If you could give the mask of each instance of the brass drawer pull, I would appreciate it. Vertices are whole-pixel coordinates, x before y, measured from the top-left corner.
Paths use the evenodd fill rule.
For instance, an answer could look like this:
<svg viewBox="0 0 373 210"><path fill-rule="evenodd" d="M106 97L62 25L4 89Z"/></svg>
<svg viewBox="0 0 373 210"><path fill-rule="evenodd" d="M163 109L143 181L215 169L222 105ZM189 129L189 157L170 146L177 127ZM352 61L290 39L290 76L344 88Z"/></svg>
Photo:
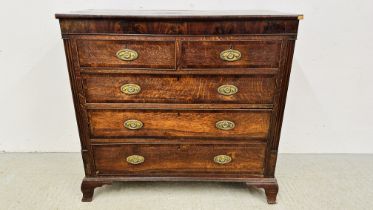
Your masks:
<svg viewBox="0 0 373 210"><path fill-rule="evenodd" d="M137 155L130 155L132 156L128 156L126 159L127 162L134 165L140 164L144 162L145 158L143 156Z"/></svg>
<svg viewBox="0 0 373 210"><path fill-rule="evenodd" d="M236 94L238 92L238 88L236 86L232 85L223 85L219 87L218 88L218 93L223 95L228 96Z"/></svg>
<svg viewBox="0 0 373 210"><path fill-rule="evenodd" d="M126 84L122 85L120 89L121 89L122 92L128 95L131 95L139 93L141 91L141 87L139 85L135 84Z"/></svg>
<svg viewBox="0 0 373 210"><path fill-rule="evenodd" d="M234 128L235 127L235 123L231 121L226 120L223 120L216 122L216 128L222 130L230 130Z"/></svg>
<svg viewBox="0 0 373 210"><path fill-rule="evenodd" d="M125 61L132 61L137 59L138 58L138 54L135 50L127 49L121 49L123 50L119 50L116 54L117 58L118 58Z"/></svg>
<svg viewBox="0 0 373 210"><path fill-rule="evenodd" d="M124 127L126 127L126 128L131 130L135 130L139 129L143 127L143 123L141 121L133 119L129 120L126 120L124 123Z"/></svg>
<svg viewBox="0 0 373 210"><path fill-rule="evenodd" d="M241 59L241 55L240 51L231 49L227 49L229 50L225 50L220 53L220 57L222 60L231 62L236 61Z"/></svg>
<svg viewBox="0 0 373 210"><path fill-rule="evenodd" d="M214 157L214 162L220 164L226 164L231 162L232 160L232 158L230 156L226 155L218 155Z"/></svg>

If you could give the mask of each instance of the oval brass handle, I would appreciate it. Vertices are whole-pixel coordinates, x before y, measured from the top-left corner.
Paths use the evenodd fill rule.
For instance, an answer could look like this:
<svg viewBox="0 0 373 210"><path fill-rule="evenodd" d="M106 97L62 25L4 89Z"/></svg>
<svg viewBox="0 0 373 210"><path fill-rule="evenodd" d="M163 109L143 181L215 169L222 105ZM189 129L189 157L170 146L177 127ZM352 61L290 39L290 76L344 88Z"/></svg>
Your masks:
<svg viewBox="0 0 373 210"><path fill-rule="evenodd" d="M139 85L135 84L126 84L122 85L120 89L121 89L122 92L128 95L131 95L139 93L141 91L141 87Z"/></svg>
<svg viewBox="0 0 373 210"><path fill-rule="evenodd" d="M220 53L220 57L222 60L231 62L236 61L241 59L241 52L237 50L229 49L227 50L225 50Z"/></svg>
<svg viewBox="0 0 373 210"><path fill-rule="evenodd" d="M145 159L143 156L139 155L130 155L132 156L128 156L126 159L126 160L128 163L136 165L139 164L143 163Z"/></svg>
<svg viewBox="0 0 373 210"><path fill-rule="evenodd" d="M226 164L231 162L232 160L232 158L230 156L226 155L218 155L214 157L214 162L220 164Z"/></svg>
<svg viewBox="0 0 373 210"><path fill-rule="evenodd" d="M234 128L235 127L235 123L231 121L227 120L223 120L216 122L216 128L222 130L230 130Z"/></svg>
<svg viewBox="0 0 373 210"><path fill-rule="evenodd" d="M137 59L138 58L138 54L135 50L127 49L123 49L119 50L116 54L117 58L118 58L125 61L132 61Z"/></svg>
<svg viewBox="0 0 373 210"><path fill-rule="evenodd" d="M131 120L126 120L124 123L124 127L131 130L135 130L139 129L143 127L143 123L141 121L133 119L129 119Z"/></svg>
<svg viewBox="0 0 373 210"><path fill-rule="evenodd" d="M228 96L236 94L238 92L238 88L236 86L232 85L223 85L219 87L218 88L218 93L223 95Z"/></svg>

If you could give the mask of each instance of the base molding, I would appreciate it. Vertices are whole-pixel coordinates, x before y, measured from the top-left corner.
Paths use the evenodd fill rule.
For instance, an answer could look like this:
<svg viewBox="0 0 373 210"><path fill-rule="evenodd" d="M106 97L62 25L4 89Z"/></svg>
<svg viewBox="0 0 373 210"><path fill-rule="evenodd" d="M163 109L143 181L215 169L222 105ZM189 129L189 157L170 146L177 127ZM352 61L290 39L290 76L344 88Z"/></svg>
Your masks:
<svg viewBox="0 0 373 210"><path fill-rule="evenodd" d="M95 188L100 187L104 185L110 185L114 182L139 181L199 181L222 182L241 182L245 183L248 187L252 187L263 188L265 192L267 199L268 204L275 204L278 191L278 186L277 182L275 178L223 178L201 177L85 177L82 182L81 186L81 190L83 194L82 202L91 202L92 200Z"/></svg>

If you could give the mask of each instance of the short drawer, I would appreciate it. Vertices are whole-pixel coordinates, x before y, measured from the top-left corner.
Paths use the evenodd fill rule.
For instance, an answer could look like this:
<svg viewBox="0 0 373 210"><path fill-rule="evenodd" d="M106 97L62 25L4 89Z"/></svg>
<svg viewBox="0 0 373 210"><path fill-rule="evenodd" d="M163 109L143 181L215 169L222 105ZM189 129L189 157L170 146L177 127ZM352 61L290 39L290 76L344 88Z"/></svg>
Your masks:
<svg viewBox="0 0 373 210"><path fill-rule="evenodd" d="M190 69L197 68L211 68L215 69L222 68L275 68L279 67L281 45L281 41L271 41L265 40L261 41L256 41L183 41L181 45L182 52L181 65L182 68Z"/></svg>
<svg viewBox="0 0 373 210"><path fill-rule="evenodd" d="M139 103L143 102L154 103L225 103L272 104L275 87L275 79L273 75L237 76L190 76L148 75L108 76L88 76L84 78L87 102L91 103L108 102L120 103L127 102L132 102Z"/></svg>
<svg viewBox="0 0 373 210"><path fill-rule="evenodd" d="M232 110L228 111L218 110L89 110L88 113L90 123L91 137L158 137L197 137L202 138L206 137L227 138L267 138L270 121L271 110Z"/></svg>
<svg viewBox="0 0 373 210"><path fill-rule="evenodd" d="M81 67L101 67L146 68L175 69L175 45L174 41L145 41L123 40L99 40L81 39L77 40L77 44L79 59L79 63Z"/></svg>
<svg viewBox="0 0 373 210"><path fill-rule="evenodd" d="M155 176L159 175L176 176L197 176L203 174L217 175L220 174L236 174L236 176L248 176L248 174L255 174L259 175L263 174L265 151L265 144L250 144L246 145L224 144L219 145L215 144L192 145L184 144L128 144L126 145L94 145L93 150L96 168L98 175L144 175Z"/></svg>

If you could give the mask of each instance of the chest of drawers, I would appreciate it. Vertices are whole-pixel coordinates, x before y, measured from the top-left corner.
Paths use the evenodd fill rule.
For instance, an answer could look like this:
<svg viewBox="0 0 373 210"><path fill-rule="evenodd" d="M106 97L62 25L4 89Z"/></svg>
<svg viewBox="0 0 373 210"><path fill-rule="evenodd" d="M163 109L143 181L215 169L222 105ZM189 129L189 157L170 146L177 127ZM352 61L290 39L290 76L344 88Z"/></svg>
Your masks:
<svg viewBox="0 0 373 210"><path fill-rule="evenodd" d="M249 186L264 188L268 203L275 203L278 186L274 175L282 121L294 47L300 15L292 15L277 13L241 11L234 12L180 11L84 11L55 15L59 20L64 43L73 98L81 143L85 174L81 187L84 201L91 201L95 188L116 181L213 181L242 182Z"/></svg>

